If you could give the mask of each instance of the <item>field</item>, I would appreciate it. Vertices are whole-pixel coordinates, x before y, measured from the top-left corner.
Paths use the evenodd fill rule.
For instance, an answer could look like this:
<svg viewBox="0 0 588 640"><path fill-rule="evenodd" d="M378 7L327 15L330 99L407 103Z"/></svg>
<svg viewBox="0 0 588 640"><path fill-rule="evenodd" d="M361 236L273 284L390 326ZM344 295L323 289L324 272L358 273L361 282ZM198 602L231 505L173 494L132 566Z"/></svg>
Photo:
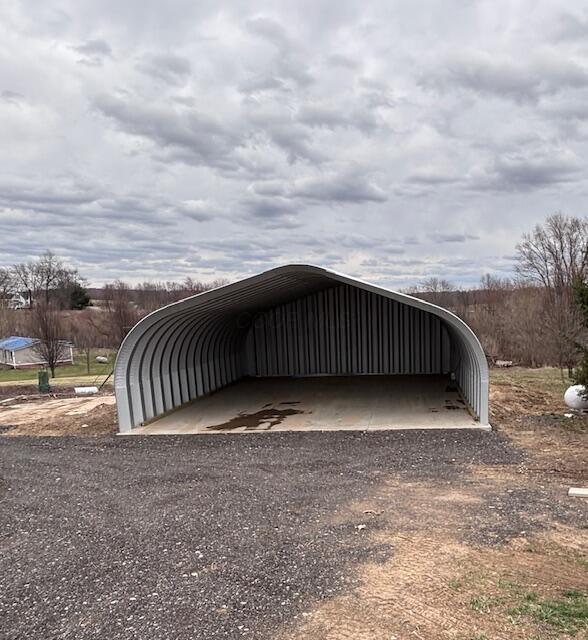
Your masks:
<svg viewBox="0 0 588 640"><path fill-rule="evenodd" d="M78 384L93 384L94 380L99 385L113 369L116 355L114 351L106 349L92 350L90 356L90 369L88 373L86 354L78 350L74 350L74 365L59 366L56 370L56 377L50 380L51 384L60 386ZM26 369L12 369L1 367L0 372L0 384L36 384L38 376L38 369L34 368ZM95 358L100 355L108 357L108 363L104 364L97 362Z"/></svg>
<svg viewBox="0 0 588 640"><path fill-rule="evenodd" d="M0 617L9 637L57 638L75 627L76 637L220 638L364 640L580 640L588 639L588 501L566 496L569 486L588 486L588 418L568 417L561 397L567 384L556 369L511 369L491 372L492 432L458 431L287 433L113 438L116 423L112 396L7 402L0 410L0 423L13 425L0 440L4 465L0 482L0 521L5 536L0 544ZM83 435L95 437L24 438L17 435Z"/></svg>

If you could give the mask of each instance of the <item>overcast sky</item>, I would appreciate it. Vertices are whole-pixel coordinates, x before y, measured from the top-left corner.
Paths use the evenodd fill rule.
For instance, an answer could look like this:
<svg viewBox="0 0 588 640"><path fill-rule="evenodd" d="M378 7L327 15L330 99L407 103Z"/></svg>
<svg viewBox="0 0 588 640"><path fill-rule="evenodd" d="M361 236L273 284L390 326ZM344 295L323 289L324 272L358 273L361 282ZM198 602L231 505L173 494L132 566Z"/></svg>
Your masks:
<svg viewBox="0 0 588 640"><path fill-rule="evenodd" d="M311 262L391 286L404 286L434 275L467 285L477 282L483 273L512 274L514 248L522 233L554 211L583 216L588 188L585 159L588 148L588 14L585 3L446 0L419 2L319 0L273 2L187 0L3 1L0 8L0 265L26 260L48 248L68 259L95 285L120 277L128 280L239 277L287 262Z"/></svg>

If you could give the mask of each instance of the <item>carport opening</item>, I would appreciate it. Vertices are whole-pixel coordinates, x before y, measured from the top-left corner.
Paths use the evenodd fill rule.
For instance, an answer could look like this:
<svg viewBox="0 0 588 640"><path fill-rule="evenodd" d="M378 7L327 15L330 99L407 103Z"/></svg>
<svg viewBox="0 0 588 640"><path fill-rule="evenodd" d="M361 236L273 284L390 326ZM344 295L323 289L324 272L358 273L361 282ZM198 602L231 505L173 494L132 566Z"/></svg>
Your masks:
<svg viewBox="0 0 588 640"><path fill-rule="evenodd" d="M221 431L293 428L403 428L413 426L471 426L476 419L484 427L488 419L488 371L483 351L472 330L453 314L429 303L314 266L290 264L169 305L142 319L128 334L119 351L114 375L120 431L127 433L136 428L174 430L173 420L179 432L214 427Z"/></svg>
<svg viewBox="0 0 588 640"><path fill-rule="evenodd" d="M195 371L195 381L206 392L184 406L138 429L136 433L196 433L301 430L475 427L476 422L460 390L454 371L460 352L454 348L450 331L439 317L421 309L348 285L340 285L321 289L305 296L253 312L242 312L224 319L225 332L237 357L236 367L239 373L229 385L222 383L227 376L222 360L212 365L208 359Z"/></svg>
<svg viewBox="0 0 588 640"><path fill-rule="evenodd" d="M449 375L382 375L282 377L251 377L240 380L136 429L136 433L154 434L193 433L240 433L274 431L349 430L368 430L430 428L469 428L477 425L458 387Z"/></svg>

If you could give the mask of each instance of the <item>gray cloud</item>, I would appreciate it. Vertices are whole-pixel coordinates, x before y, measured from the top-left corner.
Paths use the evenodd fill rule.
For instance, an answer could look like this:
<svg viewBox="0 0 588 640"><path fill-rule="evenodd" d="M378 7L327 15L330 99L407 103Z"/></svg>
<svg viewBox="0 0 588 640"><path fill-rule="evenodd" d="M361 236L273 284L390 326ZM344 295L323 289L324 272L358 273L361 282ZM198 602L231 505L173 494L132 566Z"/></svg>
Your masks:
<svg viewBox="0 0 588 640"><path fill-rule="evenodd" d="M556 39L561 40L578 41L576 40L584 41L588 35L588 15L584 10L584 15L579 16L567 12L562 14L557 21L557 26L555 30Z"/></svg>
<svg viewBox="0 0 588 640"><path fill-rule="evenodd" d="M112 50L108 42L102 39L91 39L78 45L71 46L71 49L80 55L78 62L90 66L100 66L105 58L112 58Z"/></svg>
<svg viewBox="0 0 588 640"><path fill-rule="evenodd" d="M284 82L290 82L294 87L305 88L314 83L314 78L306 62L303 53L303 47L292 39L283 25L274 19L263 16L259 16L246 21L246 28L252 35L260 37L273 45L277 48L277 52L271 59L267 68L271 71L271 75Z"/></svg>
<svg viewBox="0 0 588 640"><path fill-rule="evenodd" d="M153 79L157 79L173 85L181 85L185 83L191 72L191 65L190 60L184 57L170 53L159 53L157 54L145 54L139 61L136 66L138 70Z"/></svg>
<svg viewBox="0 0 588 640"><path fill-rule="evenodd" d="M553 94L568 88L580 88L588 86L588 72L585 67L568 58L563 57L555 52L550 51L524 60L476 52L468 52L445 61L443 67L425 75L422 81L424 86L443 91L459 88L483 95L491 95L514 100L518 102L536 101L543 95Z"/></svg>
<svg viewBox="0 0 588 640"><path fill-rule="evenodd" d="M364 105L347 111L328 104L307 103L302 106L297 114L297 120L302 123L311 127L324 127L328 129L345 128L357 129L367 134L372 133L378 129L381 125L376 114Z"/></svg>
<svg viewBox="0 0 588 640"><path fill-rule="evenodd" d="M292 121L283 120L263 121L257 119L256 124L263 126L264 132L268 137L271 142L285 152L288 162L293 163L299 160L307 160L313 163L320 163L325 159L325 155L313 145L312 137L309 131Z"/></svg>
<svg viewBox="0 0 588 640"><path fill-rule="evenodd" d="M0 7L0 58L12 60L0 70L1 153L0 158L0 265L26 259L48 248L59 251L95 283L118 278L240 277L288 261L319 263L384 284L404 286L433 275L472 284L486 271L507 275L512 272L512 253L520 235L555 210L583 215L588 187L583 159L588 154L588 14L581 0L571 0L563 6L526 0L508 6L508 21L489 19L485 3L432 0L425 11L406 3L397 6L391 21L389 3L379 0L366 4L356 0L279 3L230 0L224 4L175 0L162 4L59 3L49 0L32 13Z"/></svg>
<svg viewBox="0 0 588 640"><path fill-rule="evenodd" d="M62 182L58 186L38 184L34 181L16 180L9 180L5 178L0 183L0 205L9 208L17 208L33 210L43 210L50 211L56 207L86 204L94 202L98 199L100 194L90 186L81 184Z"/></svg>
<svg viewBox="0 0 588 640"><path fill-rule="evenodd" d="M479 240L481 238L476 235L468 233L432 233L428 235L431 239L437 243L463 243L471 241Z"/></svg>
<svg viewBox="0 0 588 640"><path fill-rule="evenodd" d="M338 53L334 53L329 55L327 59L327 63L332 66L347 69L355 70L361 66L358 60L346 55Z"/></svg>
<svg viewBox="0 0 588 640"><path fill-rule="evenodd" d="M112 54L112 50L109 44L105 40L99 39L94 39L84 42L86 43L71 47L77 52L85 56L101 56L110 57Z"/></svg>
<svg viewBox="0 0 588 640"><path fill-rule="evenodd" d="M19 106L26 101L25 100L24 96L20 93L8 90L2 90L0 93L0 102L3 102L7 104L11 104L17 106Z"/></svg>
<svg viewBox="0 0 588 640"><path fill-rule="evenodd" d="M420 168L407 178L407 182L419 185L433 186L456 183L464 178L460 176L437 169L425 168Z"/></svg>
<svg viewBox="0 0 588 640"><path fill-rule="evenodd" d="M221 215L217 205L204 200L186 200L175 206L174 210L191 219L200 222L210 221Z"/></svg>
<svg viewBox="0 0 588 640"><path fill-rule="evenodd" d="M267 198L255 196L244 198L241 204L247 213L257 218L270 218L270 219L292 215L298 211L293 203L283 198L279 197Z"/></svg>
<svg viewBox="0 0 588 640"><path fill-rule="evenodd" d="M225 127L213 118L192 109L171 109L161 105L147 105L138 101L133 102L112 96L100 95L95 99L95 106L102 114L116 122L119 128L126 133L148 139L165 148L169 148L184 155L175 156L186 162L218 167L230 165L230 156L239 143L238 135Z"/></svg>
<svg viewBox="0 0 588 640"><path fill-rule="evenodd" d="M239 90L244 93L253 93L276 90L282 90L286 88L285 84L281 79L267 75L252 75L239 84Z"/></svg>
<svg viewBox="0 0 588 640"><path fill-rule="evenodd" d="M582 164L572 151L563 149L550 149L548 150L537 150L534 154L515 152L498 156L491 165L478 172L472 172L469 182L468 187L475 190L523 191L547 187L558 184L572 182L582 177Z"/></svg>
<svg viewBox="0 0 588 640"><path fill-rule="evenodd" d="M288 35L285 28L277 21L271 18L263 16L257 16L247 20L245 24L249 32L253 34L261 37L276 45L282 49L289 49L292 44L291 40Z"/></svg>
<svg viewBox="0 0 588 640"><path fill-rule="evenodd" d="M277 196L289 199L302 199L314 202L345 203L382 202L387 201L387 195L375 182L371 181L369 177L350 171L345 173L334 173L323 175L304 177L291 182L269 181L253 185L251 190L260 195Z"/></svg>

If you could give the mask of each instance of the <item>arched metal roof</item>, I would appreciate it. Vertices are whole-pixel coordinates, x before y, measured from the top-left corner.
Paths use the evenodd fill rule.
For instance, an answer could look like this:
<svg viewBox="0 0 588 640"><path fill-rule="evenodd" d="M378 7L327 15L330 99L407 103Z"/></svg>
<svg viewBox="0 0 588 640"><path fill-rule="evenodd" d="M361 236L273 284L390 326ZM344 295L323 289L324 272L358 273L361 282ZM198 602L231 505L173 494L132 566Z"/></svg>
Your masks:
<svg viewBox="0 0 588 640"><path fill-rule="evenodd" d="M275 268L254 276L179 301L155 311L138 322L125 338L118 353L114 375L120 432L128 432L134 427L247 375L252 364L247 361L248 337L256 319L265 312L334 288L359 290L378 304L377 326L392 322L392 308L388 313L381 305L382 300L412 313L419 327L416 348L432 350L440 347L441 339L429 336L429 324L422 323L422 319L432 316L448 335L451 346L451 368L466 400L482 425L488 425L488 367L482 347L472 330L459 318L447 310L417 298L365 282L318 266L293 264ZM412 321L406 316L406 327Z"/></svg>

